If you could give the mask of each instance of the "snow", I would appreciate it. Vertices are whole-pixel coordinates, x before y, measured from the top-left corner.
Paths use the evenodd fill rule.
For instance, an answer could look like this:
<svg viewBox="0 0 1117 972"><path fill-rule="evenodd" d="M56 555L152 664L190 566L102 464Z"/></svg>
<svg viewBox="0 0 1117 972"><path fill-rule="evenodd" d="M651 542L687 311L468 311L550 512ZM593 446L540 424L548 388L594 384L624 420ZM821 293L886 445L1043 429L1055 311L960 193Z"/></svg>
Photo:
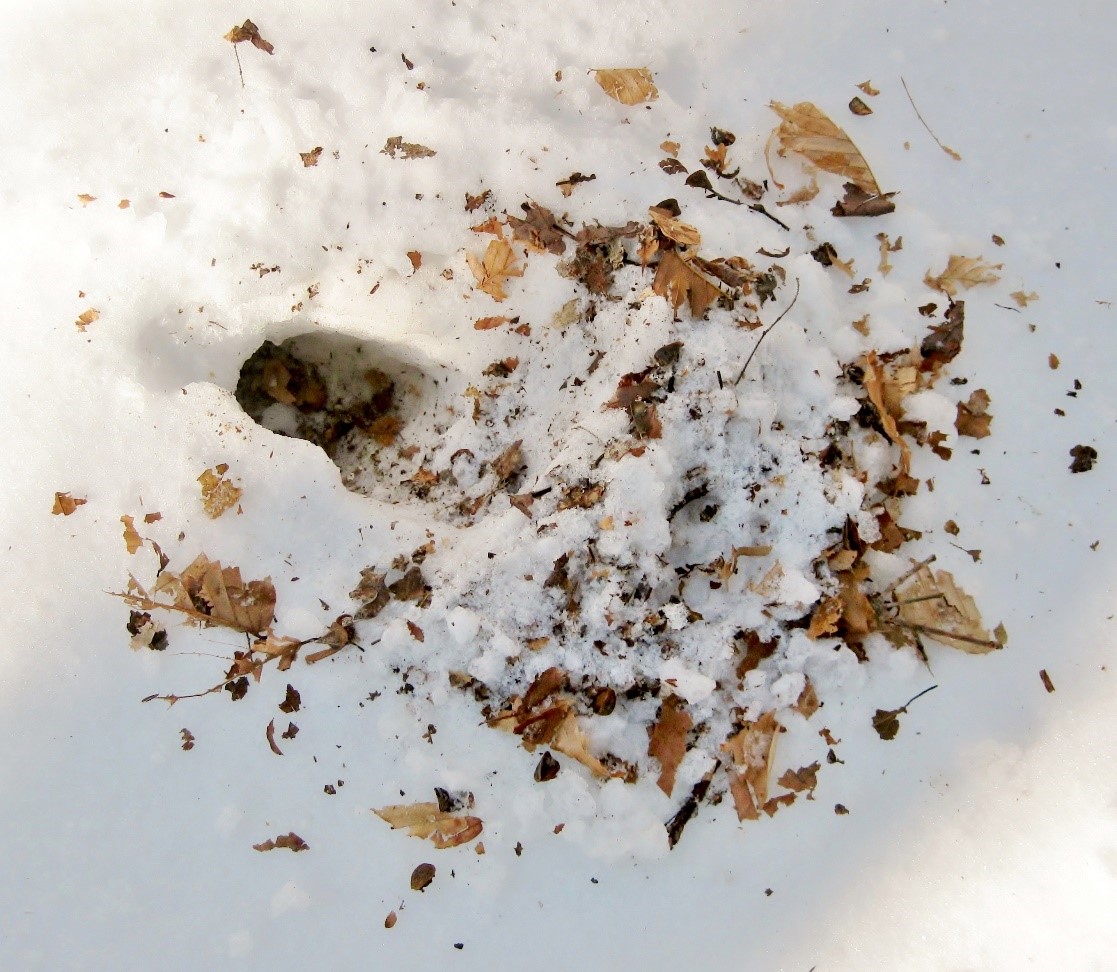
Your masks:
<svg viewBox="0 0 1117 972"><path fill-rule="evenodd" d="M161 3L13 6L3 45L0 284L9 323L0 371L9 413L0 541L8 553L0 654L1 820L9 849L0 888L0 958L6 968L366 966L370 954L396 969L453 961L475 969L561 943L564 963L806 969L1105 968L1117 940L1110 919L1117 886L1117 803L1109 665L1116 537L1107 479L1117 411L1107 391L1116 356L1103 221L1116 196L1108 168L1117 128L1105 81L1114 13L1075 2L1041 25L1001 2L974 9L861 0L830 10L799 0L753 11L718 2L679 15L676 4L634 2L530 9L503 3L207 10ZM923 275L957 252L1005 263L1001 284L968 292L966 346L950 372L970 380L907 398L907 412L949 433L950 463L915 449L913 475L936 482L905 505L905 520L1011 638L1006 650L977 658L932 645L930 674L915 655L870 642L867 665L797 631L729 700L753 713L794 704L809 677L826 706L812 721L787 713L780 768L818 760L821 724L842 740L814 795L766 820L738 825L729 800L702 810L670 853L662 824L708 768L727 727L725 633L799 616L821 593L811 566L818 538L850 512L870 539L860 482L798 461L859 404L834 376L865 349L902 350L922 333ZM635 267L617 274L622 303L602 304L592 324L549 322L581 290L534 253L502 304L473 289L464 254L484 248L461 201L486 187L498 213L531 198L581 223L645 220L648 205L675 195L712 256L795 247L785 264L801 295L734 387L730 382L756 339L721 314L679 324ZM427 545L431 606L397 603L360 629L367 650L265 676L238 704L219 697L140 705L146 695L213 685L238 638L169 624L168 652L127 651L126 606L106 593L155 575L152 551L125 553L119 517L159 511L163 519L140 527L184 568L198 551L277 583L277 632L310 638L345 610L361 569ZM321 449L254 425L233 397L241 365L259 344L308 334L364 343L411 386L406 414L425 453L410 468L360 480L369 496L350 491ZM655 698L586 724L595 750L643 763L640 783L597 782L568 759L557 779L539 786L515 737L483 728L479 704L446 684L454 669L508 691L554 664L598 680L661 677L714 728L683 762L672 799L659 792L645 742ZM782 459L762 558L743 557L730 591L687 592L686 605L709 619L696 629L678 602L661 605L676 656L617 660L562 637L530 650L560 592L539 588L558 556L597 535L598 554L658 578L662 560L700 564L760 540L755 507L733 499L767 455ZM833 179L807 210L779 209L796 234L687 188L656 166L668 137L691 166L714 124L738 134L731 156L759 180L773 101L814 100L852 134L899 207L882 220L833 220ZM603 463L608 490L598 507L557 511L558 486L589 476L604 444L627 436L625 411L600 407L665 344L682 339L678 393L660 406L666 437ZM525 490L556 485L526 516L493 500L477 527L463 528L444 483L420 502L403 481L423 461L440 470L461 447L477 455L452 467L473 497L493 486L484 464L517 438L525 444ZM388 829L369 808L431 797L432 786L475 793L486 851L441 850ZM667 528L682 476L701 461L723 477L727 526ZM629 109L603 97L589 68L650 66L661 97ZM197 475L222 461L243 491L242 511L209 521L199 506ZM485 424L473 423L464 394L488 363L521 357ZM993 436L977 442L953 436L953 402L978 386L992 395ZM848 279L806 256L804 221L875 282L868 295L848 296ZM303 695L299 735L273 757L263 735L289 680ZM895 742L880 741L868 720L932 683L939 687L913 705ZM224 32L250 15L276 55L239 45L244 87ZM617 586L585 590L582 617L605 640ZM883 476L894 453L868 436L857 447L858 468ZM379 149L394 135L437 149L433 158L394 160ZM905 238L887 280L875 271L880 230ZM294 829L311 850L257 854L250 845ZM865 120L844 108L865 78L882 90ZM965 161L948 159L914 117L900 74L933 128ZM497 313L532 323L530 338L470 324ZM1097 469L1072 477L1068 449L1081 442L1099 449ZM423 895L408 890L411 869L429 859L439 875ZM71 517L49 515L55 490L89 498ZM562 199L554 184L576 170L597 175ZM761 312L767 323L792 300L788 285ZM700 399L704 418L679 435L684 409ZM880 576L901 574L907 561L878 554ZM1019 288L1041 298L1018 312L1007 294ZM297 154L322 145L318 166L304 169ZM91 306L101 315L82 332L72 322ZM868 312L870 338L849 325Z"/></svg>

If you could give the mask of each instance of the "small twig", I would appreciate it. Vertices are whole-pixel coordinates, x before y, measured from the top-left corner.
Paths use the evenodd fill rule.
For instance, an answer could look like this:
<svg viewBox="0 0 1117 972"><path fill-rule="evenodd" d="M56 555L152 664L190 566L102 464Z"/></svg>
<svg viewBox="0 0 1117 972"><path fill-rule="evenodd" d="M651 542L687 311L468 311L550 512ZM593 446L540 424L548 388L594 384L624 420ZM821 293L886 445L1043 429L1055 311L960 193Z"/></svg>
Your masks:
<svg viewBox="0 0 1117 972"><path fill-rule="evenodd" d="M918 693L910 699L908 701L899 711L903 711L906 712L908 707L919 698L937 688L937 684L925 689Z"/></svg>
<svg viewBox="0 0 1117 972"><path fill-rule="evenodd" d="M738 385L742 379L750 363L763 340L794 306L798 298L800 291L800 282L798 277L796 277L796 290L793 299L786 309L777 317L775 321L764 330L750 353L735 381L734 386Z"/></svg>
<svg viewBox="0 0 1117 972"><path fill-rule="evenodd" d="M233 48L238 68L238 73L240 77L241 84L243 89L245 85L241 63L239 59L239 53L235 44L234 43Z"/></svg>
<svg viewBox="0 0 1117 972"><path fill-rule="evenodd" d="M957 161L962 161L961 155L940 140L931 129L923 117L916 105L904 78L901 75L901 81L908 99L912 106L920 122L936 143L944 152Z"/></svg>
<svg viewBox="0 0 1117 972"><path fill-rule="evenodd" d="M748 206L748 210L761 214L778 225L786 231L790 231L790 226L779 219L769 212L762 204L756 203Z"/></svg>
<svg viewBox="0 0 1117 972"><path fill-rule="evenodd" d="M886 595L890 594L925 567L936 561L936 555L932 555L922 561L913 564L910 570L898 578L882 591L880 595Z"/></svg>
<svg viewBox="0 0 1117 972"><path fill-rule="evenodd" d="M915 623L911 623L900 620L890 622L893 626L941 638L946 638L993 649L999 647L995 641L979 639L944 629Z"/></svg>

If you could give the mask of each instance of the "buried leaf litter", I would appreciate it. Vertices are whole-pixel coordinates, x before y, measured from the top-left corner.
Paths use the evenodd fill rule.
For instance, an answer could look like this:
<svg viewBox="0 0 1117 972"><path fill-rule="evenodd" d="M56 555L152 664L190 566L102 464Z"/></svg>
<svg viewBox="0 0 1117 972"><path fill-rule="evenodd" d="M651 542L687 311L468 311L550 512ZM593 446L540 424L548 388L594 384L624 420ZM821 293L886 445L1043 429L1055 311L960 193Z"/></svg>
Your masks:
<svg viewBox="0 0 1117 972"><path fill-rule="evenodd" d="M904 501L926 487L912 472L916 451L948 461L959 439L991 434L991 401L980 388L961 403L942 394L965 335L964 290L996 284L998 268L977 257L952 256L945 268L926 268L923 290L909 295L907 317L878 326L866 309L866 296L903 256L902 237L877 232L869 271L826 240L825 220L866 221L891 214L888 230L902 229L898 207L844 131L812 104L778 105L766 163L746 176L733 133L715 127L702 156L689 165L676 142L664 141L660 168L678 178L678 197L653 201L621 226L568 218L560 203L595 176L573 173L550 202L498 200L488 191L466 197L465 209L477 218L459 274L443 271L438 284L472 297L460 325L492 358L473 370L429 366L391 346L318 332L262 345L243 364L235 397L249 417L276 433L313 442L336 463L346 487L430 524L425 544L364 566L348 591L351 607L324 630L302 638L272 630L277 594L270 580L249 581L203 554L178 573L161 552L158 576L129 582L133 646L166 647L160 610L248 635L225 674L204 692L242 698L259 680L351 650L392 650L403 666L475 698L482 732L510 732L534 756L519 769L543 787L563 773L657 789L672 802L662 841L672 847L702 807L728 797L739 820L755 820L814 795L821 763L782 765L777 740L793 726L835 746L821 711L832 695L834 658L867 663L876 651L912 652L927 662L926 642L979 654L1004 645L1004 629L987 630L972 599L925 554L908 555L920 534L904 525ZM442 848L474 841L483 832L484 808L439 788L438 802L382 806L378 817ZM686 208L691 202L742 207L735 247L714 252ZM566 288L547 319L530 319L517 307L526 269L542 263ZM628 106L655 96L648 71L598 71L602 91ZM199 477L207 513L218 516L252 500L219 469ZM752 243L753 221L766 219L786 231L780 251ZM906 707L869 714L882 739L894 738ZM434 718L434 705L415 694L416 718ZM829 214L811 201L826 192L835 196ZM140 537L124 518L130 553ZM280 755L271 726L266 741Z"/></svg>

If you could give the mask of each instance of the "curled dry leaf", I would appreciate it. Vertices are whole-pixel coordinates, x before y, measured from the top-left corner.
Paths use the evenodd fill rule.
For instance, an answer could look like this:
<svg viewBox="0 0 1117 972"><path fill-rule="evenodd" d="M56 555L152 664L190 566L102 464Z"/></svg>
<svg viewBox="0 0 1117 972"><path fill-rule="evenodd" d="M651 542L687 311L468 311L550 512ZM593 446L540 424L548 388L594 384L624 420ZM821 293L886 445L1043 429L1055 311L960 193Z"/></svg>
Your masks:
<svg viewBox="0 0 1117 972"><path fill-rule="evenodd" d="M934 638L944 644L972 654L981 654L996 650L999 646L985 628L973 598L957 586L951 574L945 571L932 572L925 564L896 593L900 621L905 626Z"/></svg>
<svg viewBox="0 0 1117 972"><path fill-rule="evenodd" d="M243 491L224 477L229 467L223 463L213 469L206 469L197 479L201 486L202 501L205 512L212 520L218 518L238 503Z"/></svg>
<svg viewBox="0 0 1117 972"><path fill-rule="evenodd" d="M97 320L101 316L99 311L94 308L90 308L78 315L75 323L79 331L84 332L88 326Z"/></svg>
<svg viewBox="0 0 1117 972"><path fill-rule="evenodd" d="M693 727L693 720L683 707L682 699L672 695L663 701L658 719L650 734L648 753L660 763L661 770L657 783L659 787L667 796L671 796L674 787L677 770L685 755L687 735Z"/></svg>
<svg viewBox="0 0 1117 972"><path fill-rule="evenodd" d="M654 206L649 208L649 214L653 223L663 235L679 244L687 246L696 246L701 244L701 235L696 228L679 220L669 210Z"/></svg>
<svg viewBox="0 0 1117 972"><path fill-rule="evenodd" d="M424 891L434 880L436 873L436 868L433 864L427 863L421 863L413 871L410 880L410 886L413 891Z"/></svg>
<svg viewBox="0 0 1117 972"><path fill-rule="evenodd" d="M586 766L598 779L611 776L609 771L590 751L588 736L581 728L573 710L567 710L550 741L552 748L576 760Z"/></svg>
<svg viewBox="0 0 1117 972"><path fill-rule="evenodd" d="M870 196L881 196L881 189L867 162L848 135L817 107L810 102L801 102L789 107L774 101L769 105L782 119L775 133L779 142L781 154L791 151L803 156L819 168L845 178Z"/></svg>
<svg viewBox="0 0 1117 972"><path fill-rule="evenodd" d="M260 35L258 27L249 19L238 27L233 27L223 38L235 44L249 41L253 46L269 54L274 54L274 47Z"/></svg>
<svg viewBox="0 0 1117 972"><path fill-rule="evenodd" d="M304 167L312 167L317 166L319 159L323 150L323 146L318 146L307 152L299 152Z"/></svg>
<svg viewBox="0 0 1117 972"><path fill-rule="evenodd" d="M987 411L991 402L989 394L985 389L976 389L969 397L966 403L958 403L955 425L959 435L980 439L986 437L991 434L990 425L993 418Z"/></svg>
<svg viewBox="0 0 1117 972"><path fill-rule="evenodd" d="M658 99L658 91L651 72L646 68L621 68L619 69L599 69L594 72L596 82L608 96L621 103L630 106Z"/></svg>
<svg viewBox="0 0 1117 972"><path fill-rule="evenodd" d="M463 844L477 837L483 831L483 823L479 818L440 811L438 802L421 802L407 805L390 805L380 809L374 809L374 813L395 829L407 828L410 836L428 839L439 849L445 849Z"/></svg>
<svg viewBox="0 0 1117 972"><path fill-rule="evenodd" d="M499 302L505 300L507 296L503 288L505 281L510 277L521 277L524 272L523 267L517 266L515 253L510 245L503 239L495 239L490 241L482 258L478 259L474 254L467 254L467 262L476 280L477 288L487 293Z"/></svg>
<svg viewBox="0 0 1117 972"><path fill-rule="evenodd" d="M845 195L831 210L832 214L839 217L875 217L895 212L895 205L892 200L896 193L868 193L851 181L844 184Z"/></svg>
<svg viewBox="0 0 1117 972"><path fill-rule="evenodd" d="M995 271L1002 269L1003 264L988 264L983 258L952 255L948 259L947 267L939 275L933 276L929 270L924 278L924 283L929 287L954 298L961 289L967 289L979 285L990 285L1001 279Z"/></svg>
<svg viewBox="0 0 1117 972"><path fill-rule="evenodd" d="M887 377L876 352L872 351L863 359L864 377L863 383L871 403L877 411L882 427L890 441L899 446L901 451L900 474L906 476L910 470L911 453L910 448L897 427L896 416L889 408L886 402L886 389Z"/></svg>

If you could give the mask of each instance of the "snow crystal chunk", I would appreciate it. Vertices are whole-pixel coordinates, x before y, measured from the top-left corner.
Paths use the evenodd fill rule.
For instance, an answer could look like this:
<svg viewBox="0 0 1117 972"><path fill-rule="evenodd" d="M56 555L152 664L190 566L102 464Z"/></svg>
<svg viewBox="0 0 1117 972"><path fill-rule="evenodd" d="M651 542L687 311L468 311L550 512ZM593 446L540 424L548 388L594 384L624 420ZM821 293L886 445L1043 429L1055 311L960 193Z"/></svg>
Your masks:
<svg viewBox="0 0 1117 972"><path fill-rule="evenodd" d="M451 636L457 644L464 645L476 637L480 627L481 621L479 616L466 608L459 606L448 612L446 619Z"/></svg>
<svg viewBox="0 0 1117 972"><path fill-rule="evenodd" d="M669 628L676 631L684 629L688 623L688 613L685 605L681 603L665 605L660 612L666 617Z"/></svg>
<svg viewBox="0 0 1117 972"><path fill-rule="evenodd" d="M709 697L716 685L715 680L685 666L681 660L673 658L663 663L660 669L660 678L672 684L675 693L689 703L699 702Z"/></svg>

